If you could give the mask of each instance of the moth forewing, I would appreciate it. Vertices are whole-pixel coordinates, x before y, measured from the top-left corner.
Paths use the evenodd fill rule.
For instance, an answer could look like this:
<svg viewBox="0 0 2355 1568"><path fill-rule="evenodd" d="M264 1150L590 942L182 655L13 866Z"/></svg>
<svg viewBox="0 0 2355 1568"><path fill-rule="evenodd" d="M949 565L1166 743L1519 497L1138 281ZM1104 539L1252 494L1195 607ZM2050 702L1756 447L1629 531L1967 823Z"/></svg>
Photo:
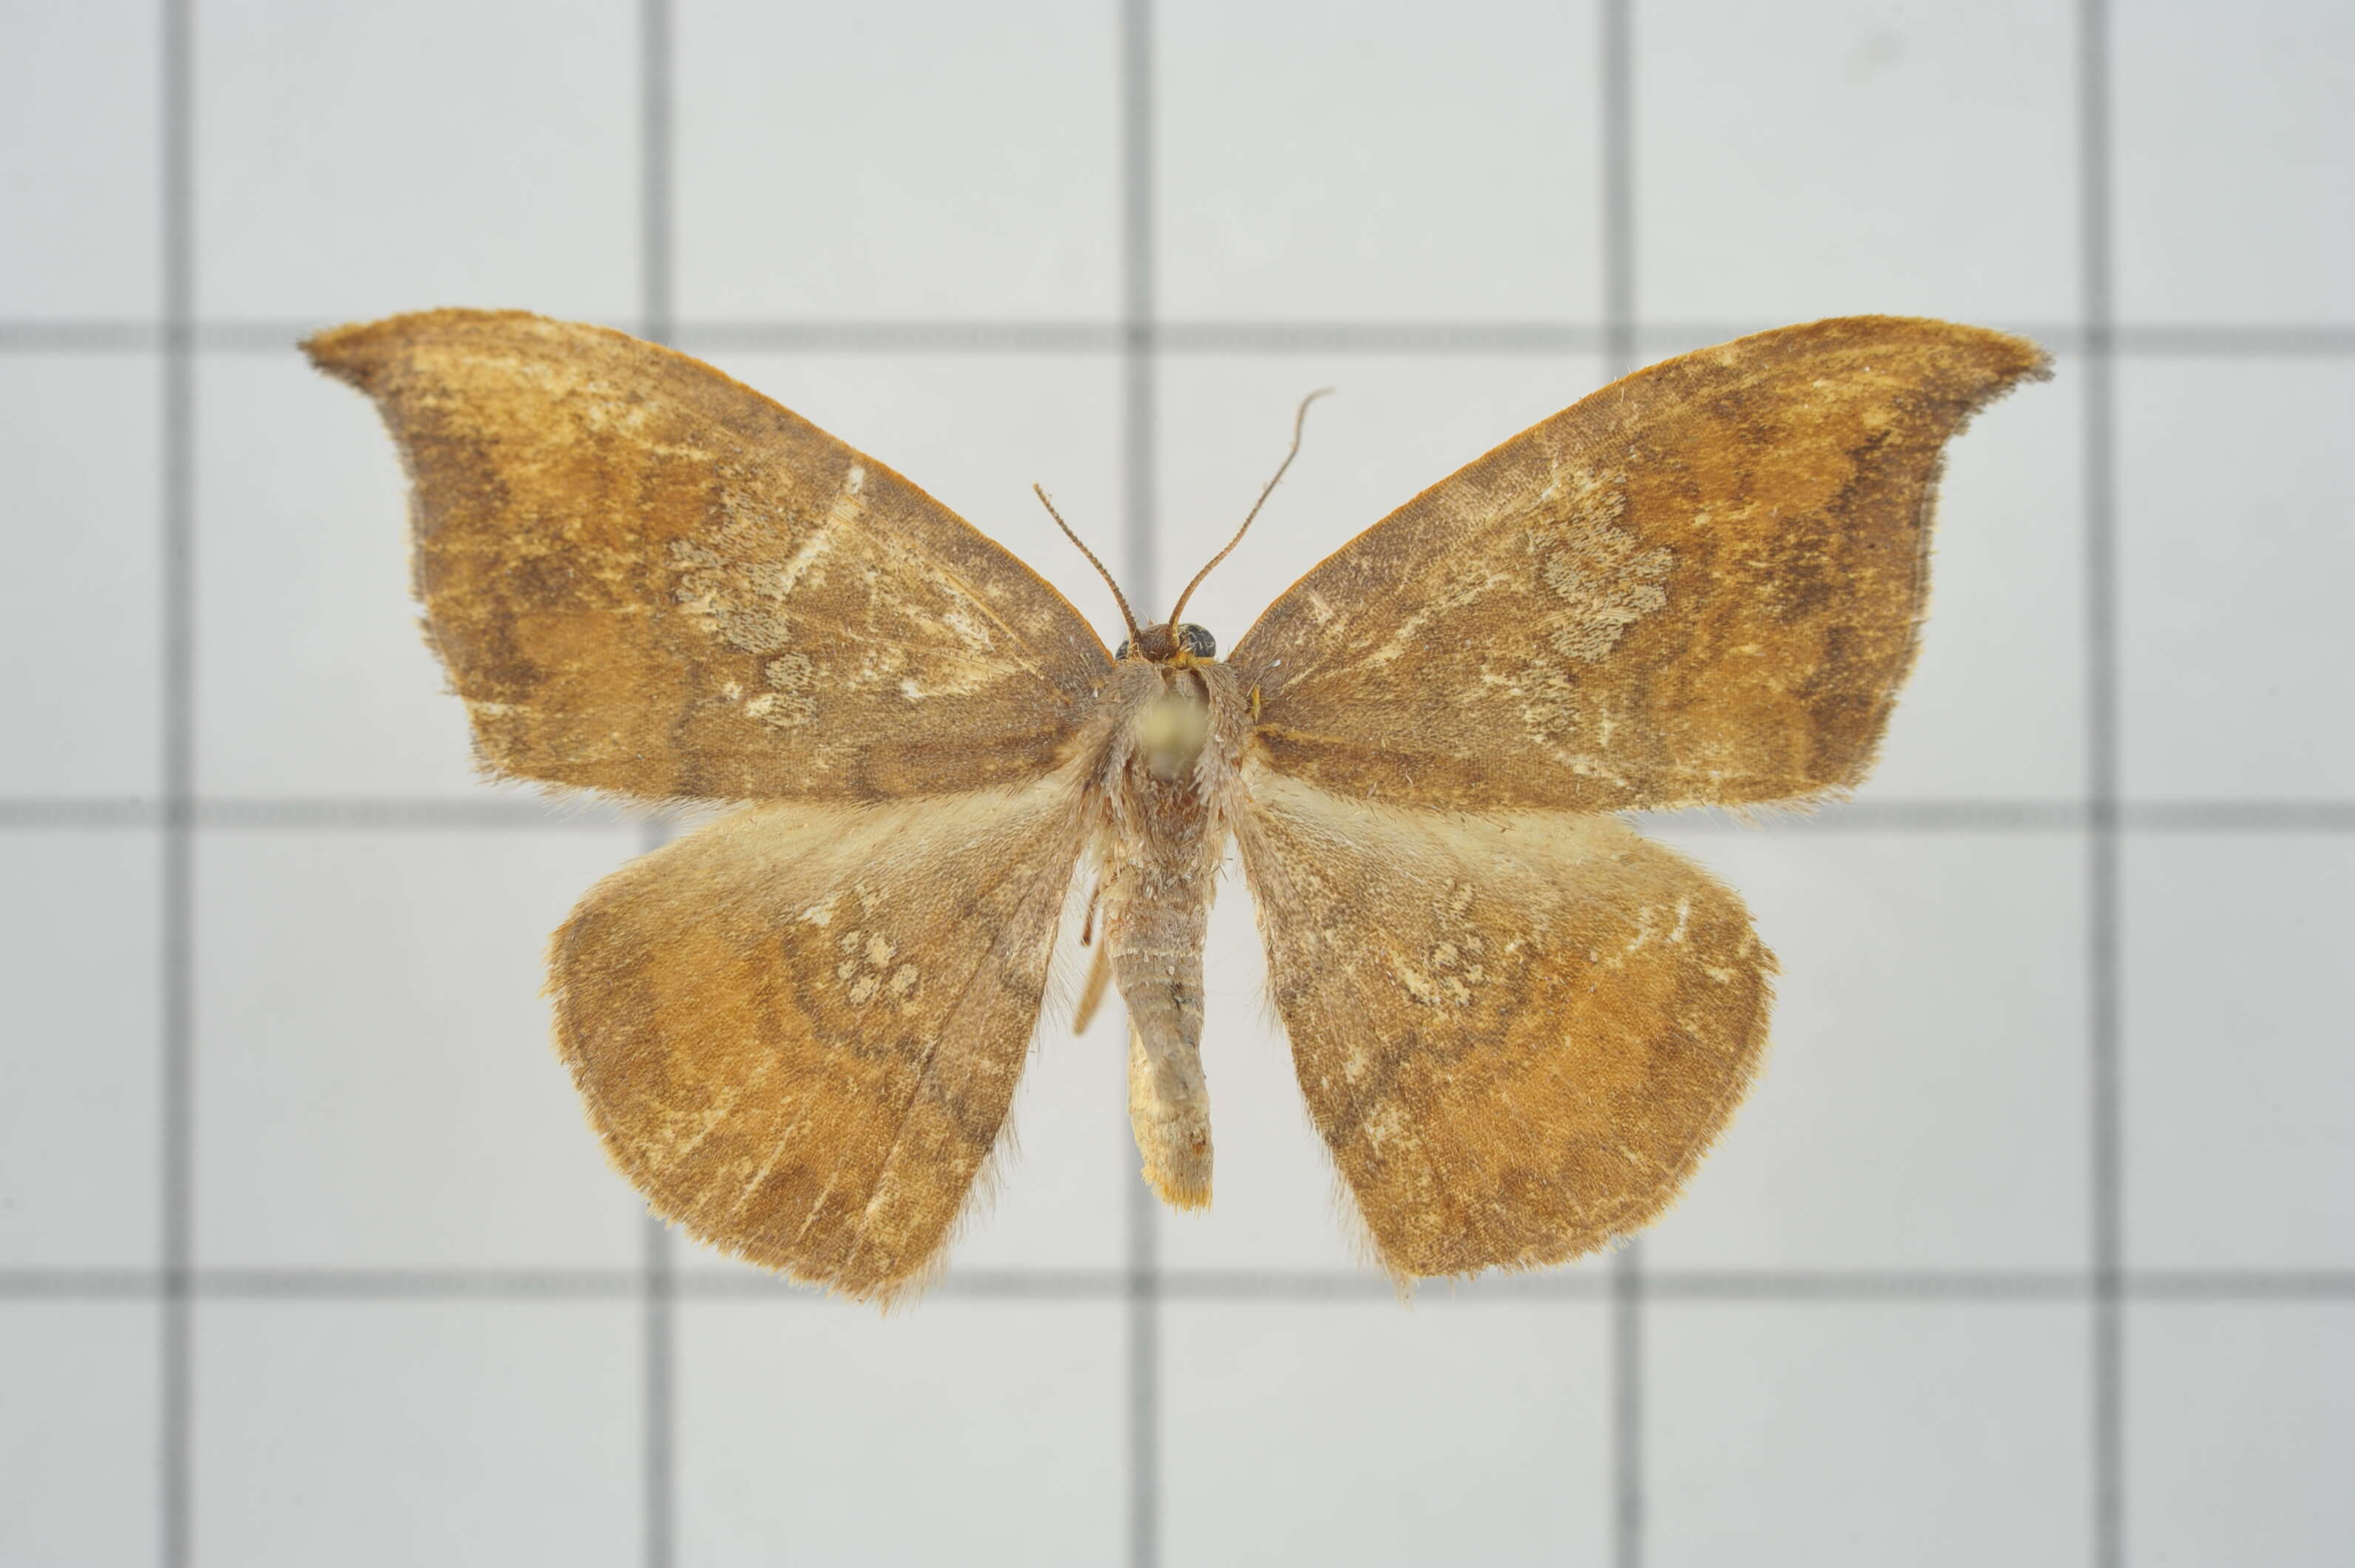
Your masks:
<svg viewBox="0 0 2355 1568"><path fill-rule="evenodd" d="M325 331L304 345L315 365L372 398L411 473L414 575L434 646L468 709L484 762L501 774L653 800L869 800L921 797L1036 779L1066 755L1106 666L1106 652L1083 618L1037 574L897 473L704 363L611 330L513 313L447 310Z"/></svg>
<svg viewBox="0 0 2355 1568"><path fill-rule="evenodd" d="M1605 387L1437 483L1332 554L1278 600L1235 645L1231 661L1262 692L1264 717L1255 734L1273 765L1333 789L1452 808L1549 806L1607 811L1830 798L1863 780L1912 658L1925 601L1928 534L1944 447L1977 410L2021 380L2047 374L2047 357L2032 342L1976 327L1903 318L1858 316L1784 328L1659 363Z"/></svg>

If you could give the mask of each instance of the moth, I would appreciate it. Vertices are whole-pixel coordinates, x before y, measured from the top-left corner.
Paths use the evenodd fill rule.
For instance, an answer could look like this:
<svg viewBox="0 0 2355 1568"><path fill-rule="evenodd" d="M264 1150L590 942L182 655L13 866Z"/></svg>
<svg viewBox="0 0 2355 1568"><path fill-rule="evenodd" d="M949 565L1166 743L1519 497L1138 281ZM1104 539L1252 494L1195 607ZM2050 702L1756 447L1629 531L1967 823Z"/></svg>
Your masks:
<svg viewBox="0 0 2355 1568"><path fill-rule="evenodd" d="M596 884L550 941L555 1040L608 1154L661 1216L724 1251L854 1297L890 1297L927 1283L1004 1134L1062 928L1078 913L1128 1012L1130 1114L1146 1181L1178 1209L1209 1202L1213 1156L1201 1048L1205 925L1227 845L1240 852L1302 1093L1383 1266L1400 1280L1557 1264L1634 1232L1671 1203L1745 1093L1766 1040L1774 962L1737 895L1618 814L1824 801L1863 779L1916 647L1942 450L1977 409L2048 364L2024 339L1939 321L1859 316L1780 329L1653 365L1525 431L1363 531L1286 591L1223 656L1178 604L1111 651L1054 588L906 479L697 359L608 330L517 314L442 310L327 331L304 346L315 365L376 400L412 478L414 592L491 773L645 802L741 805Z"/></svg>

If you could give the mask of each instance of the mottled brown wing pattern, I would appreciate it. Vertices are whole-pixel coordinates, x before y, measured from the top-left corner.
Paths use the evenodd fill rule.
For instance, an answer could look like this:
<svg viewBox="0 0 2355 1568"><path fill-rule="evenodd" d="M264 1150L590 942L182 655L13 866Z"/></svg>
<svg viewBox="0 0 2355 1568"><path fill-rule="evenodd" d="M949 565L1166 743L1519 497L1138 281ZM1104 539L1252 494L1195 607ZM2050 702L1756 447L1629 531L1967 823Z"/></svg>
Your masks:
<svg viewBox="0 0 2355 1568"><path fill-rule="evenodd" d="M1338 792L1446 806L1557 806L1591 810L1752 803L1821 796L1856 784L1867 771L1913 654L1924 599L1929 529L1943 445L1980 406L2046 365L2034 344L1982 329L1917 320L1862 316L1781 329L1665 362L1621 380L1517 437L1410 502L1307 573L1237 644L1231 661L1262 696L1260 742L1272 764Z"/></svg>
<svg viewBox="0 0 2355 1568"><path fill-rule="evenodd" d="M1519 435L1381 521L1300 580L1217 667L1131 627L1146 660L1115 667L1083 620L1037 576L900 477L703 364L619 334L514 314L442 311L325 333L306 346L316 363L375 398L412 474L416 585L428 625L494 771L642 798L757 801L599 883L552 939L557 1041L610 1156L664 1217L730 1253L852 1296L887 1299L926 1280L1001 1139L1080 855L1092 844L1107 869L1104 942L1124 997L1172 1060L1191 1059L1199 1020L1200 928L1220 830L1233 823L1304 1093L1387 1267L1402 1278L1559 1264L1640 1229L1669 1203L1742 1096L1763 1053L1774 965L1734 893L1603 812L1816 798L1861 780L1913 653L1941 448L1976 410L2045 363L2023 340L1934 322L1853 317L1766 334L1654 366Z"/></svg>
<svg viewBox="0 0 2355 1568"><path fill-rule="evenodd" d="M304 346L315 363L376 400L413 479L414 574L431 639L468 705L482 760L497 773L649 798L874 800L1032 780L1056 764L1110 662L1084 619L1036 574L898 475L701 362L612 331L512 313L438 311L323 333Z"/></svg>
<svg viewBox="0 0 2355 1568"><path fill-rule="evenodd" d="M788 805L747 808L631 864L595 887L551 941L557 1039L610 1157L665 1218L728 1252L854 1296L886 1297L925 1280L1000 1136L1039 1011L1051 949L1082 839L1077 780L1067 771L1029 785L864 807Z"/></svg>
<svg viewBox="0 0 2355 1568"><path fill-rule="evenodd" d="M1667 1207L1740 1102L1764 1052L1774 965L1739 898L1689 862L1609 817L1544 810L1472 815L1383 805L1252 765L1238 838L1270 960L1272 987L1312 1116L1358 1203L1386 1267L1399 1276L1453 1275L1560 1264L1642 1227Z"/></svg>

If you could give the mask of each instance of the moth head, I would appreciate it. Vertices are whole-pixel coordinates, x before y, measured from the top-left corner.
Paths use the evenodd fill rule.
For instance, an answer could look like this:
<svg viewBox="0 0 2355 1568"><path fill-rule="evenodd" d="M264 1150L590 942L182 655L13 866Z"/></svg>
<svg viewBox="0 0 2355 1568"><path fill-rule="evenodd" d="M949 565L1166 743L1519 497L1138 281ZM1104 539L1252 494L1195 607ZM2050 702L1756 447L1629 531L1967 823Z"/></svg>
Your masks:
<svg viewBox="0 0 2355 1568"><path fill-rule="evenodd" d="M1330 394L1327 389L1307 394L1297 407L1291 447L1231 539L1188 582L1166 622L1149 628L1139 629L1125 596L1103 563L1061 517L1041 485L1034 485L1034 491L1061 529L1098 571L1114 594L1129 634L1114 653L1116 662L1137 656L1156 664L1184 667L1196 661L1216 659L1217 641L1204 627L1179 619L1187 603L1208 574L1234 550L1299 452L1307 409L1316 399Z"/></svg>
<svg viewBox="0 0 2355 1568"><path fill-rule="evenodd" d="M1114 657L1123 661L1134 656L1156 663L1175 663L1181 666L1197 661L1215 660L1218 649L1215 638L1205 627L1188 622L1148 628L1120 643Z"/></svg>

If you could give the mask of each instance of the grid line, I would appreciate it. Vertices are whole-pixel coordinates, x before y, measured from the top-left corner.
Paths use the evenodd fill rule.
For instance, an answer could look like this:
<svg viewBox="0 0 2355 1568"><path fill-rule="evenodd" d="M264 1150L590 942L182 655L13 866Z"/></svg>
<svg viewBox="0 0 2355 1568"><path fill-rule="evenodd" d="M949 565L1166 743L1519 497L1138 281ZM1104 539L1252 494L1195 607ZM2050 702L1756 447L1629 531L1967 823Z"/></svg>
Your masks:
<svg viewBox="0 0 2355 1568"><path fill-rule="evenodd" d="M608 802L553 801L489 792L474 796L415 797L196 798L184 803L188 821L197 829L234 831L413 829L426 831L478 829L606 832L644 826L654 813ZM1634 814L1639 824L1700 833L1984 832L2076 833L2093 826L2094 810L2083 801L1894 799L1851 800L1807 812L1759 811L1746 816L1701 808ZM2118 834L2340 833L2355 831L2355 801L2250 799L2110 804L2107 822ZM0 800L0 830L155 828L171 821L173 804L164 798L38 796Z"/></svg>
<svg viewBox="0 0 2355 1568"><path fill-rule="evenodd" d="M2094 1303L2108 1291L2124 1300L2150 1304L2355 1302L2355 1269L2123 1269L2106 1279L2094 1270L1668 1268L1650 1264L1642 1274L1645 1303ZM645 1287L644 1267L443 1268L209 1267L186 1271L187 1295L207 1301L324 1300L434 1302L640 1299ZM1213 1303L1396 1303L1399 1291L1386 1275L1338 1271L1199 1268L1156 1272L1156 1299ZM1125 1302L1134 1295L1129 1270L1018 1267L954 1272L931 1289L939 1299ZM172 1287L163 1268L0 1268L0 1300L162 1300ZM1416 1302L1473 1306L1537 1300L1611 1301L1617 1285L1607 1269L1486 1276L1472 1282L1426 1282ZM675 1300L760 1299L822 1306L832 1299L824 1291L744 1269L704 1265L673 1269L670 1279Z"/></svg>
<svg viewBox="0 0 2355 1568"><path fill-rule="evenodd" d="M2111 173L2110 45L2106 0L2080 0L2077 16L2081 279L2083 352L2087 812L2089 1162L2092 1282L2090 1396L2092 1556L2096 1568L2120 1568L2124 1562L2124 1406L2121 1289L2120 915L2118 603L2112 337L2114 242Z"/></svg>
<svg viewBox="0 0 2355 1568"><path fill-rule="evenodd" d="M1270 320L1139 322L1080 319L711 319L676 322L676 344L696 352L1128 354L1140 339L1156 353L1186 355L1366 353L1400 356L1428 355L1606 353L1612 347L1608 321L1453 321L1398 322ZM2332 359L2355 357L2355 326L2333 323L2284 324L2246 323L2111 324L2100 350L2115 357ZM168 332L162 323L119 319L0 320L0 353L141 353L163 350ZM196 349L206 354L278 354L335 322L320 319L197 319L190 324ZM1638 353L1677 353L1788 324L1764 319L1635 323L1632 338ZM2078 322L1991 322L2066 356L2093 351L2087 326Z"/></svg>
<svg viewBox="0 0 2355 1568"><path fill-rule="evenodd" d="M149 1299L162 1304L160 1558L176 1566L193 1554L191 1358L197 1301L509 1299L644 1295L647 1308L646 1560L671 1561L674 1305L678 1298L823 1299L776 1281L675 1265L664 1228L650 1220L640 1269L435 1271L233 1270L196 1267L193 1225L196 830L441 827L615 829L643 818L604 807L551 809L538 799L206 801L196 793L195 592L196 365L204 354L285 351L314 325L200 320L196 310L194 83L190 0L162 0L162 313L157 322L0 322L0 352L138 352L162 355L162 792L155 798L0 801L0 828L101 827L162 830L159 1268L0 1271L0 1298ZM2078 6L2083 323L2028 329L2060 351L2084 355L2088 773L2083 802L1868 802L1771 826L1805 830L2083 832L2087 836L2091 1233L2086 1272L1679 1271L1644 1267L1634 1246L1614 1259L1612 1275L1513 1277L1447 1296L1465 1299L1611 1299L1628 1322L1618 1424L1619 1562L1641 1563L1641 1312L1646 1300L1747 1303L1795 1300L2087 1301L2093 1310L2094 1557L2104 1566L2124 1563L2122 1342L2125 1302L2355 1300L2355 1271L2126 1271L2123 1265L2119 860L2130 832L2344 832L2355 827L2355 802L2120 802L2115 365L2119 357L2355 357L2355 327L2243 325L2123 325L2113 322L2109 38L2105 0ZM1152 314L1151 0L1124 0L1124 230L1129 252L1125 319L1100 322L671 322L669 0L643 0L645 336L715 347L837 352L1117 353L1124 358L1127 575L1149 591L1153 570L1156 361L1160 353L1599 353L1615 376L1644 348L1714 340L1754 326L1635 323L1631 212L1614 206L1606 140L1605 318L1582 323L1156 323ZM1338 1274L1159 1270L1153 1207L1123 1153L1131 1201L1128 1266L1106 1271L981 1271L943 1283L945 1297L1128 1302L1131 1561L1158 1558L1157 1305L1165 1299L1322 1303L1393 1298L1388 1280ZM1607 137L1628 49L1628 0L1603 0ZM1680 815L1685 829L1739 826Z"/></svg>
<svg viewBox="0 0 2355 1568"><path fill-rule="evenodd" d="M1602 354L1605 384L1633 371L1637 350L1636 240L1635 222L1634 19L1632 0L1603 0L1599 7L1598 110L1597 144L1600 157ZM1611 1550L1614 1568L1640 1568L1645 1559L1644 1243L1631 1236L1611 1256L1609 1268Z"/></svg>
<svg viewBox="0 0 2355 1568"><path fill-rule="evenodd" d="M194 549L195 379L194 76L191 0L163 0L160 8L159 227L162 321L160 688L163 831L160 837L159 1243L162 1265L157 1419L158 1553L164 1568L185 1568L193 1555L193 1356L194 981L195 613Z"/></svg>
<svg viewBox="0 0 2355 1568"><path fill-rule="evenodd" d="M639 10L639 161L641 334L651 342L669 343L675 336L675 16L670 0L641 0ZM677 1281L672 1238L665 1221L648 1211L641 1220L642 1400L642 1459L643 1556L646 1568L670 1568L677 1557ZM643 847L651 853L671 837L672 823L666 816L642 825Z"/></svg>
<svg viewBox="0 0 2355 1568"><path fill-rule="evenodd" d="M1135 603L1149 606L1156 601L1154 532L1156 516L1156 306L1154 112L1154 10L1150 0L1122 0L1118 34L1117 84L1121 120L1121 280L1122 455L1124 496L1122 571ZM1130 1568L1156 1568L1160 1558L1160 1333L1156 1200L1123 1147L1119 1179L1127 1197L1125 1300L1126 1558Z"/></svg>

